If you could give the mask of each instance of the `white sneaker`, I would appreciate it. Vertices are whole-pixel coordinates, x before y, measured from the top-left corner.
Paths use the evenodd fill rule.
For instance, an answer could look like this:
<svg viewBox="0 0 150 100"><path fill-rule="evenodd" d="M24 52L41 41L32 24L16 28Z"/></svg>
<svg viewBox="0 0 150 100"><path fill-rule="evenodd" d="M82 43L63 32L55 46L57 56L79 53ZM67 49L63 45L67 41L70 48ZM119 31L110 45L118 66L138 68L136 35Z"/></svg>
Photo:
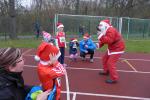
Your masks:
<svg viewBox="0 0 150 100"><path fill-rule="evenodd" d="M93 63L95 61L92 59L90 59L90 62Z"/></svg>
<svg viewBox="0 0 150 100"><path fill-rule="evenodd" d="M81 58L83 62L84 61L87 59L83 57Z"/></svg>

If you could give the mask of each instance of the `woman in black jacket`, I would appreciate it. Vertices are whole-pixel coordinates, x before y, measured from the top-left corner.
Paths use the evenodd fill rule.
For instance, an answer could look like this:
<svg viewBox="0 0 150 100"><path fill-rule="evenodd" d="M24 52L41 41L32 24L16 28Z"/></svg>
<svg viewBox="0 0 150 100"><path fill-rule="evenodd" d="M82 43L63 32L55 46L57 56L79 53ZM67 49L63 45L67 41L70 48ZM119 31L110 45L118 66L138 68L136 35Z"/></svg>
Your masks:
<svg viewBox="0 0 150 100"><path fill-rule="evenodd" d="M21 53L20 49L14 48L0 48L0 100L25 100L25 98L27 94L30 90L31 88L30 86L26 86L24 85L24 81L22 75L24 64L24 60ZM47 96L49 93L49 91L47 92L48 91L44 92L37 97L37 100L46 100Z"/></svg>

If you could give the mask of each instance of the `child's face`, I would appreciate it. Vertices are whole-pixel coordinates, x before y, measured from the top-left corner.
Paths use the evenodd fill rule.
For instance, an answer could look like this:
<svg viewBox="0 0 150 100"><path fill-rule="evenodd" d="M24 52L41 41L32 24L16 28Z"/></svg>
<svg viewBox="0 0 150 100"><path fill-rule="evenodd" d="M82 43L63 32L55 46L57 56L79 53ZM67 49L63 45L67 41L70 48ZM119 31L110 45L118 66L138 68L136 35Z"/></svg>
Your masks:
<svg viewBox="0 0 150 100"><path fill-rule="evenodd" d="M57 31L62 32L64 28L62 27L61 27L57 29L59 30Z"/></svg>

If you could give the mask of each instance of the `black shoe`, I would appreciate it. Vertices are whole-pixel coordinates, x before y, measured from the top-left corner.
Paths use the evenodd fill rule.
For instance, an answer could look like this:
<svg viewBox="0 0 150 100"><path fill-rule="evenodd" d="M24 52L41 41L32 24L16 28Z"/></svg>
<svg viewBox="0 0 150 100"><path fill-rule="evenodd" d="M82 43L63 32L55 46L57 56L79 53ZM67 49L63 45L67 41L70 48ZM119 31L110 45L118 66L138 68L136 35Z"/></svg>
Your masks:
<svg viewBox="0 0 150 100"><path fill-rule="evenodd" d="M109 75L109 71L103 72L105 71L101 71L100 70L99 75Z"/></svg>
<svg viewBox="0 0 150 100"><path fill-rule="evenodd" d="M118 82L115 80L107 79L109 80L104 81L109 84L114 84Z"/></svg>

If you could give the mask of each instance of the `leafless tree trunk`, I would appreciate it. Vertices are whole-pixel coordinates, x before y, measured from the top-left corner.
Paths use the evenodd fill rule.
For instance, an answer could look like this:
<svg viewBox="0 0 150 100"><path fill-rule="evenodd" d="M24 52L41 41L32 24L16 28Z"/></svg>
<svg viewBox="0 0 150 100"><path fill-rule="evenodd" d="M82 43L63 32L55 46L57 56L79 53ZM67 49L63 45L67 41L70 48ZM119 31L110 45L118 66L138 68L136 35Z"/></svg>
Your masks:
<svg viewBox="0 0 150 100"><path fill-rule="evenodd" d="M16 31L16 18L15 5L15 0L9 0L9 9L10 23L10 31L9 35L11 39L16 39L17 38Z"/></svg>

